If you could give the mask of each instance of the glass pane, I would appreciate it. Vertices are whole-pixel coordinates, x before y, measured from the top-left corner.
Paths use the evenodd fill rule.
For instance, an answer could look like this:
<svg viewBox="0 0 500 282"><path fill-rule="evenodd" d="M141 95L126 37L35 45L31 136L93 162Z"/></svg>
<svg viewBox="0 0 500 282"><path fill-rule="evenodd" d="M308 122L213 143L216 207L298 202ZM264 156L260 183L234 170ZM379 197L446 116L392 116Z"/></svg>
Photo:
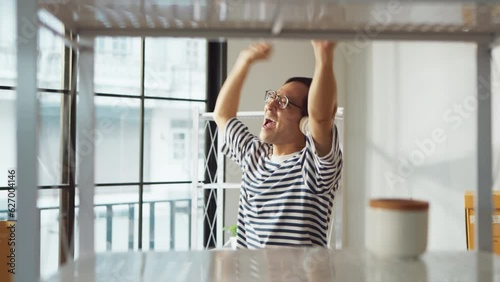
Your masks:
<svg viewBox="0 0 500 282"><path fill-rule="evenodd" d="M190 185L183 184L181 185L160 185L144 186L143 235L143 250L154 250L158 251L173 250L177 251L190 249L191 243L191 196Z"/></svg>
<svg viewBox="0 0 500 282"><path fill-rule="evenodd" d="M110 251L115 252L133 250L137 250L138 246L139 198L139 191L137 186L119 186L115 187L96 187L94 199L95 207L95 252L106 252ZM79 203L79 198L77 193L75 201L75 246L79 245L79 225L78 221ZM75 258L79 257L77 246L75 249Z"/></svg>
<svg viewBox="0 0 500 282"><path fill-rule="evenodd" d="M57 89L63 89L63 65L64 59L63 55L64 49L64 44L61 38L55 35L47 30L42 28L43 29L39 29L39 43L38 66L38 87L42 88Z"/></svg>
<svg viewBox="0 0 500 282"><path fill-rule="evenodd" d="M60 222L59 213L59 201L60 189L45 189L43 190L39 190L38 197L38 207L40 210L40 257L44 259L40 259L40 272L42 279L57 271L59 263L59 220Z"/></svg>
<svg viewBox="0 0 500 282"><path fill-rule="evenodd" d="M16 167L16 152L17 148L16 137L16 114L15 91L10 91L0 90L0 130L1 134L0 143L0 173L7 173L7 171ZM0 187L5 187L7 183L0 183Z"/></svg>
<svg viewBox="0 0 500 282"><path fill-rule="evenodd" d="M206 49L207 44L205 39L172 38L146 38L145 63L145 96L151 96L170 97L192 99L206 99L206 62L207 58Z"/></svg>
<svg viewBox="0 0 500 282"><path fill-rule="evenodd" d="M167 181L190 181L192 177L193 166L192 162L193 156L198 156L198 170L200 174L200 180L203 176L204 141L203 135L200 135L200 146L203 150L199 152L192 152L193 147L192 142L193 112L194 107L198 107L201 112L205 106L205 103L152 100L145 100L145 107L144 160L144 179L146 182ZM200 123L200 131L202 131L202 126Z"/></svg>
<svg viewBox="0 0 500 282"><path fill-rule="evenodd" d="M140 103L139 99L116 98L104 97L96 97L96 125L95 134L86 138L92 138L96 147L96 156L95 169L97 183L135 182L139 182L140 132Z"/></svg>
<svg viewBox="0 0 500 282"><path fill-rule="evenodd" d="M95 40L95 74L94 78L95 84L95 91L102 93L136 95L140 95L141 67L141 38L100 37Z"/></svg>
<svg viewBox="0 0 500 282"><path fill-rule="evenodd" d="M16 1L12 0L1 0L0 5L0 62L2 62L2 67L0 67L0 85L5 86L12 86L16 85L16 68L17 64L16 59L17 50L15 42L16 40Z"/></svg>
<svg viewBox="0 0 500 282"><path fill-rule="evenodd" d="M38 164L39 179L38 181L39 185L54 185L61 184L61 100L62 96L58 93L39 93L40 111L40 119L38 133L39 133Z"/></svg>
<svg viewBox="0 0 500 282"><path fill-rule="evenodd" d="M5 86L16 86L16 69L17 63L16 58L17 50L15 42L16 38L16 2L11 0L2 0L0 3L0 62L2 62L2 66L0 69L0 85ZM38 84L39 87L44 88L61 89L62 85L63 50L64 46L62 40L45 29L39 29Z"/></svg>
<svg viewBox="0 0 500 282"><path fill-rule="evenodd" d="M54 185L61 184L60 149L61 151L60 138L61 133L60 126L60 103L61 95L56 93L39 93L40 109L39 138L39 156L38 161L39 181L39 185ZM0 131L4 133L0 139L0 150L1 154L0 163L0 171L5 171L16 167L16 124L15 95L13 91L8 91L0 90Z"/></svg>
<svg viewBox="0 0 500 282"><path fill-rule="evenodd" d="M0 190L0 219L1 221L5 221L9 219L8 210L7 211L8 203L8 191L6 190ZM6 183L4 180L2 184L4 184ZM7 172L5 172L5 175L7 175Z"/></svg>

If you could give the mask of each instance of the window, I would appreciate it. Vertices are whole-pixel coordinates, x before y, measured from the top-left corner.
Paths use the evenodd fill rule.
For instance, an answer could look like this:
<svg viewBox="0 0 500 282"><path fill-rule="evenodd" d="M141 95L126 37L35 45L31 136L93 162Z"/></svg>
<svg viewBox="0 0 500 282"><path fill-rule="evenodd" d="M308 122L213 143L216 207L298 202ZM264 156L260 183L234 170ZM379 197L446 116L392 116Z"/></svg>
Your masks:
<svg viewBox="0 0 500 282"><path fill-rule="evenodd" d="M185 250L190 248L191 193L190 184L193 152L189 143L192 137L193 111L205 111L206 104L206 41L189 39L96 38L95 52L96 132L88 137L94 139L96 145L95 238L97 252L149 249ZM70 62L64 62L65 55L72 50L64 47L62 40L41 28L39 35L38 96L40 105L39 142L39 191L38 207L41 211L41 270L42 279L57 270L59 261L59 247L65 248L60 222L68 216L67 210L63 212L61 203L66 190L74 189L67 180L62 161L66 147L72 144L62 142L70 131L68 119L70 109L66 99L72 95L69 83L64 81ZM0 170L5 171L16 168L16 120L15 109L16 89L15 0L0 1L0 60L4 66L0 70L0 130L3 134L0 140ZM6 220L7 187L0 184L0 220ZM78 218L79 204L76 192L74 208L74 219ZM74 232L75 238L74 246L78 245L78 222L75 221ZM195 161L202 167L204 155L195 155ZM188 60L185 53L188 49L197 58ZM173 83L178 76L183 78L182 83ZM188 44L195 44L201 48L187 48ZM140 73L146 74L143 81Z"/></svg>
<svg viewBox="0 0 500 282"><path fill-rule="evenodd" d="M0 69L0 86L14 86L16 77L16 68L17 64L16 59L17 50L15 42L16 38L16 34L15 30L16 24L16 17L15 8L16 2L13 0L4 0L0 2L0 62L2 62L2 66Z"/></svg>
<svg viewBox="0 0 500 282"><path fill-rule="evenodd" d="M107 40L105 39L95 40L95 51L98 53L104 53L108 51L105 49L106 43Z"/></svg>
<svg viewBox="0 0 500 282"><path fill-rule="evenodd" d="M189 39L171 39L149 38L146 40L145 61L145 96L150 96L202 100L206 100L206 65L207 49L205 40ZM191 47L194 43L199 47L194 49ZM188 49L192 56L188 56ZM192 57L197 56L195 61Z"/></svg>
<svg viewBox="0 0 500 282"><path fill-rule="evenodd" d="M102 97L98 96L95 98L96 108L96 133L94 138L95 142L95 177L97 183L139 182L140 156L140 100L135 98Z"/></svg>
<svg viewBox="0 0 500 282"><path fill-rule="evenodd" d="M177 160L180 160L185 158L186 154L185 155L186 146L186 142L185 133L174 133L173 136L173 154L174 152L173 158Z"/></svg>
<svg viewBox="0 0 500 282"><path fill-rule="evenodd" d="M107 42L111 42L112 49L102 48L96 49L94 60L95 64L95 74L94 78L95 88L95 92L100 93L105 93L119 95L130 95L139 96L141 92L141 68L142 64L141 45L141 38L116 38L100 37L95 40L95 46L107 46Z"/></svg>
<svg viewBox="0 0 500 282"><path fill-rule="evenodd" d="M202 61L186 66L186 61L180 60L189 43L194 41L206 46L205 40L181 39L119 38L97 38L95 59L96 121L96 133L94 137L96 146L96 178L97 186L95 190L96 211L96 251L121 251L143 249L188 249L190 242L191 194L189 185L192 175L191 140L193 110L202 111L206 108L205 69L207 56L198 56ZM187 92L185 86L167 82L177 75L177 68L182 68L182 76L197 76L199 80L193 81ZM141 82L141 68L144 68L145 80ZM143 202L138 200L142 186ZM105 48L110 41L112 48L110 52ZM201 167L204 161L201 157L198 162ZM173 237L179 238L172 244ZM145 110L141 116L141 107Z"/></svg>
<svg viewBox="0 0 500 282"><path fill-rule="evenodd" d="M111 38L112 42L112 47L111 54L115 56L123 56L128 55L130 51L129 48L131 41L129 38Z"/></svg>

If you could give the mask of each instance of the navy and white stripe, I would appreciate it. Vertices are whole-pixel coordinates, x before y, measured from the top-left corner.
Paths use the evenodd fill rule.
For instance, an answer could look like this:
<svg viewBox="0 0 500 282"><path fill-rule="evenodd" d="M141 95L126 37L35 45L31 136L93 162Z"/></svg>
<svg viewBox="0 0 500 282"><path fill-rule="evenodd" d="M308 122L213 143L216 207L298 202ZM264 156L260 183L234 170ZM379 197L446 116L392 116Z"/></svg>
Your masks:
<svg viewBox="0 0 500 282"><path fill-rule="evenodd" d="M339 144L337 128L333 129L332 149L325 157L317 157L311 135L306 135L306 147L282 163L274 163L269 158L272 154L272 145L261 142L257 137L251 134L246 126L234 117L226 125L222 152L228 156L239 165L243 171L239 202L237 242L239 248L247 248L251 249L274 246L311 246L316 245L327 246L327 232L332 214L334 194L338 187L342 168L342 155Z"/></svg>

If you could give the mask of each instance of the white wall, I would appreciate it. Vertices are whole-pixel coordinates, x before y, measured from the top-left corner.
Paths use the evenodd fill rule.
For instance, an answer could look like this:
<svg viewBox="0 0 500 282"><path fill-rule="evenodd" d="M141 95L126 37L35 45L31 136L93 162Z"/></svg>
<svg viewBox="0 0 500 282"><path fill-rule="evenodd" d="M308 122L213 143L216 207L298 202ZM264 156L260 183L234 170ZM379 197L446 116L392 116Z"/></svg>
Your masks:
<svg viewBox="0 0 500 282"><path fill-rule="evenodd" d="M353 222L348 220L349 248L365 244L363 239L356 235L359 230L363 230L364 215L359 215L359 201L366 205L368 198L385 197L410 197L430 201L429 250L466 250L464 212L464 191L476 189L476 110L474 103L476 92L476 45L468 43L379 42L373 42L349 59L347 83L348 89L346 108L346 122L347 132L345 141L347 149L346 156L346 191L351 194L347 198L347 215L359 220ZM497 128L494 133L498 149L499 132ZM367 95L362 99L363 94L357 92L359 88L365 89Z"/></svg>
<svg viewBox="0 0 500 282"><path fill-rule="evenodd" d="M462 250L466 248L464 213L464 191L475 189L476 177L476 149L475 143L476 121L476 109L463 106L468 96L473 98L476 92L475 83L475 45L463 43L415 43L386 42L373 44L373 103L369 113L370 126L373 130L369 136L369 153L371 162L368 166L370 185L366 187L370 197L411 197L430 201L429 250ZM460 111L460 107L464 107L462 116L455 111Z"/></svg>

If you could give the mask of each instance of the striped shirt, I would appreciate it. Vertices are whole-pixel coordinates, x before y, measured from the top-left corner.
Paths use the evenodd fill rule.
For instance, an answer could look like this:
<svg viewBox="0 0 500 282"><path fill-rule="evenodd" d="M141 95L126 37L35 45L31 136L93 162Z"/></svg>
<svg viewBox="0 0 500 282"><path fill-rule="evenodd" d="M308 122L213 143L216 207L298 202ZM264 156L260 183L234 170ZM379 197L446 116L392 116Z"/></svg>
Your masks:
<svg viewBox="0 0 500 282"><path fill-rule="evenodd" d="M227 124L224 132L224 143L222 151L240 166L243 171L239 202L237 228L237 242L238 248L247 248L252 249L275 246L327 246L327 234L329 227L335 191L338 187L342 168L342 154L340 150L337 129L335 125L333 132L332 150L325 157L319 157L315 152L314 143L309 133L306 137L306 146L287 160L277 163L271 161L272 145L260 141L258 137L251 134L247 126L234 117Z"/></svg>

